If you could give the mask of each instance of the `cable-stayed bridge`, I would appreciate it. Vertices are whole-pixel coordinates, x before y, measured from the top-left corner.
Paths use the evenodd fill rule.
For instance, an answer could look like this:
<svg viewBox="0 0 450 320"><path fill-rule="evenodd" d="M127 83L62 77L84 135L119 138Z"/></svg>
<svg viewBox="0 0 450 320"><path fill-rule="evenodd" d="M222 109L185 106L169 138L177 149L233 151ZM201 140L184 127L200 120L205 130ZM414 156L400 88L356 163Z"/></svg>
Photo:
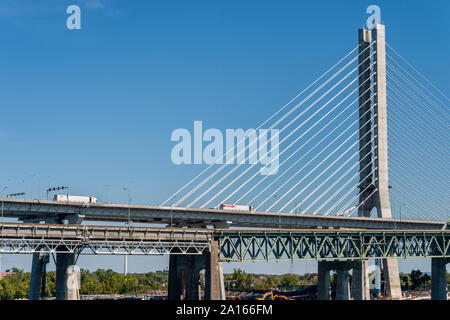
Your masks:
<svg viewBox="0 0 450 320"><path fill-rule="evenodd" d="M211 165L181 188L162 204L176 207L217 208L224 203L253 205L255 211L288 213L323 216L359 216L368 206L380 187L379 178L390 179L383 182L389 190L387 197L392 198L392 216L404 219L447 221L449 217L447 202L448 188L447 97L421 74L389 45L377 44L377 39L362 41L338 62L287 104L256 128L279 128L279 139L270 138L262 144L249 139L239 141L220 158L221 165ZM224 158L235 160L243 156L247 160L267 149L278 152L262 169L259 163L229 165ZM272 175L261 175L261 170L279 161L279 173ZM383 110L382 118L377 114L379 108ZM380 177L379 171L387 171L384 177ZM365 217L372 213L364 212ZM386 168L380 168L380 162ZM376 83L381 79L383 84Z"/></svg>
<svg viewBox="0 0 450 320"><path fill-rule="evenodd" d="M249 136L237 137L233 146L217 156L215 163L203 170L159 206L61 203L53 201L2 199L2 211L5 217L16 217L26 222L79 223L83 220L124 221L159 223L172 227L213 227L314 228L344 228L420 230L425 235L439 229L445 235L449 217L447 201L448 197L447 128L448 97L391 46L386 43L384 25L376 25L373 30L359 29L358 44L288 103L255 129L278 129L277 135L257 140ZM199 271L206 268L209 279L209 297L221 297L221 266L216 258L225 248L216 244L211 246L208 253L200 258L189 255L171 255L170 297L179 298L187 289L186 298L198 295L195 286ZM338 286L342 297L348 296L348 270L353 269L359 299L367 299L367 260L360 257L359 261L320 261L319 266L319 296L326 299L329 286L329 270L338 270ZM401 293L396 258L384 255L383 268L387 295L398 299ZM435 240L442 254L432 258L434 279L441 279L448 257L448 246ZM70 255L59 252L60 262L57 268L63 275L67 265L74 262ZM252 206L253 210L232 212L221 208L222 204L235 204ZM290 233L282 233L275 242L276 246L293 245ZM443 297L442 281L434 280L434 296ZM34 253L33 268L42 266L42 255ZM387 245L383 230L375 238L379 246ZM243 248L244 238L237 236L238 242L227 242L231 246ZM188 284L182 288L181 280L187 269L190 273ZM267 156L261 163L251 163L250 158ZM278 169L267 175L260 174L273 165ZM407 242L392 241L392 247L405 246ZM422 250L426 253L426 242L409 246L425 246ZM252 245L257 246L263 242L252 241ZM353 240L345 242L345 246L350 246ZM334 247L331 241L325 247Z"/></svg>

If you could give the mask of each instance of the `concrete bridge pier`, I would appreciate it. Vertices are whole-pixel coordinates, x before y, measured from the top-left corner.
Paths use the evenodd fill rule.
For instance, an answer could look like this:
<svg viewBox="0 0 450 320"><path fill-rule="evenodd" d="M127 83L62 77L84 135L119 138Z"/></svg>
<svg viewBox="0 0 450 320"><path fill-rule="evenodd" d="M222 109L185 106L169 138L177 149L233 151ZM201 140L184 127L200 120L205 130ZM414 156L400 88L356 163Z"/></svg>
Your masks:
<svg viewBox="0 0 450 320"><path fill-rule="evenodd" d="M350 300L349 279L349 270L347 269L339 269L335 271L337 271L336 278L336 300Z"/></svg>
<svg viewBox="0 0 450 320"><path fill-rule="evenodd" d="M67 295L67 278L66 273L68 267L75 264L75 253L57 253L56 256L56 300L65 300Z"/></svg>
<svg viewBox="0 0 450 320"><path fill-rule="evenodd" d="M223 276L222 266L218 259L218 244L216 240L211 243L211 250L201 255L177 254L170 255L169 270L169 277L168 300L200 300L201 296L200 283L200 272L205 269L205 290L204 295L206 300L224 300L225 296Z"/></svg>
<svg viewBox="0 0 450 320"><path fill-rule="evenodd" d="M39 300L45 293L46 265L49 261L49 254L44 253L42 248L42 250L33 254L30 283L29 296L29 300ZM56 299L61 300L66 299L66 273L68 266L73 265L75 261L75 253L56 253ZM84 218L84 215L76 214L75 215L59 216L42 220L46 223L59 224L64 224L64 220L66 220L68 224L81 224ZM23 222L28 223L40 223L42 219L36 218L38 219L24 219ZM59 251L63 251L65 250L60 248Z"/></svg>
<svg viewBox="0 0 450 320"><path fill-rule="evenodd" d="M354 300L370 300L370 290L369 281L368 264L368 260L363 260L359 261L353 261L352 285L351 290L352 295L351 295Z"/></svg>
<svg viewBox="0 0 450 320"><path fill-rule="evenodd" d="M446 264L450 262L450 258L431 258L432 269L431 280L431 300L447 300L447 292L446 269Z"/></svg>
<svg viewBox="0 0 450 320"><path fill-rule="evenodd" d="M327 263L328 262L320 261L318 263L318 282L317 286L318 290L318 294L317 299L320 300L330 300L330 268Z"/></svg>
<svg viewBox="0 0 450 320"><path fill-rule="evenodd" d="M355 300L370 300L368 273L368 263L367 259L362 261L318 261L318 300L330 300L330 270L336 270L336 300L349 300L351 296ZM351 289L349 287L349 270L353 270Z"/></svg>
<svg viewBox="0 0 450 320"><path fill-rule="evenodd" d="M29 300L40 300L45 294L46 265L49 261L49 255L45 253L43 249L38 252L33 253L31 274L30 283L29 296Z"/></svg>

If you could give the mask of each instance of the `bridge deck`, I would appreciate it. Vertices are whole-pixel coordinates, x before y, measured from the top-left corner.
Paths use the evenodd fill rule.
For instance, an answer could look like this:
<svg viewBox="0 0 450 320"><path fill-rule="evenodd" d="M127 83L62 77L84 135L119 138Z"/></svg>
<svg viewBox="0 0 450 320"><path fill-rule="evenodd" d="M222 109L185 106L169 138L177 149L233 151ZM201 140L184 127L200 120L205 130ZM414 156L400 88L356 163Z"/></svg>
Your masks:
<svg viewBox="0 0 450 320"><path fill-rule="evenodd" d="M394 257L450 257L450 230L404 230L334 229L289 229L285 230L237 229L158 228L126 226L55 225L49 224L0 223L0 253L32 253L37 251L82 253L106 254L201 254L210 249L210 243L214 240L219 241L220 251L220 260L225 261L312 260L359 259Z"/></svg>
<svg viewBox="0 0 450 320"><path fill-rule="evenodd" d="M177 226L210 226L223 227L228 226L266 228L279 228L337 227L371 229L440 230L446 226L446 222L442 221L404 220L381 218L326 216L317 215L262 212L237 212L222 210L173 207L164 207L137 205L96 203L92 204L70 203L51 201L16 199L0 199L3 203L4 217L16 218L25 221L66 218L72 216L82 216L84 220L91 221L126 222L128 218L129 208L131 220L138 223L170 224Z"/></svg>

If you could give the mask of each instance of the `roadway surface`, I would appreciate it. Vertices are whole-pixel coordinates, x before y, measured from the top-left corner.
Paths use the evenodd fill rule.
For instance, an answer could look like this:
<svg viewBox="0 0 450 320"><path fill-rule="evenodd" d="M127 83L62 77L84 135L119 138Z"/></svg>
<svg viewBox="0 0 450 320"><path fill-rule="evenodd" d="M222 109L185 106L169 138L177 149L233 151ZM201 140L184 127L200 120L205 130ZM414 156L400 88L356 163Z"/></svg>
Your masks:
<svg viewBox="0 0 450 320"><path fill-rule="evenodd" d="M60 202L56 201L18 199L11 199L0 199L3 205L3 216L10 218L16 218L25 222L34 222L44 221L58 223L65 219L69 219L69 224L86 221L127 222L129 214L132 223L149 223L182 226L198 227L213 226L217 228L240 227L265 228L314 228L318 227L374 229L425 230L441 230L447 226L446 221L431 221L379 218L357 217L327 216L304 214L299 214L264 212L229 211L225 210L176 207L164 207L144 205L133 205L121 204Z"/></svg>

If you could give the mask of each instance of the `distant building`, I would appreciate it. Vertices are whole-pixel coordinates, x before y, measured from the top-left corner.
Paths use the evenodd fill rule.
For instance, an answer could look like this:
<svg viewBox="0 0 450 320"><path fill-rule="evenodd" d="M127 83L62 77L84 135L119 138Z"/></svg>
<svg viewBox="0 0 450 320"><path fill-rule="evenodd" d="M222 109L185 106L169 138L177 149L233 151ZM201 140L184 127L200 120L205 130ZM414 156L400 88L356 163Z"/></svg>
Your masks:
<svg viewBox="0 0 450 320"><path fill-rule="evenodd" d="M6 270L6 272L0 272L0 280L8 276L13 276L17 273L13 272L10 272L10 270Z"/></svg>

